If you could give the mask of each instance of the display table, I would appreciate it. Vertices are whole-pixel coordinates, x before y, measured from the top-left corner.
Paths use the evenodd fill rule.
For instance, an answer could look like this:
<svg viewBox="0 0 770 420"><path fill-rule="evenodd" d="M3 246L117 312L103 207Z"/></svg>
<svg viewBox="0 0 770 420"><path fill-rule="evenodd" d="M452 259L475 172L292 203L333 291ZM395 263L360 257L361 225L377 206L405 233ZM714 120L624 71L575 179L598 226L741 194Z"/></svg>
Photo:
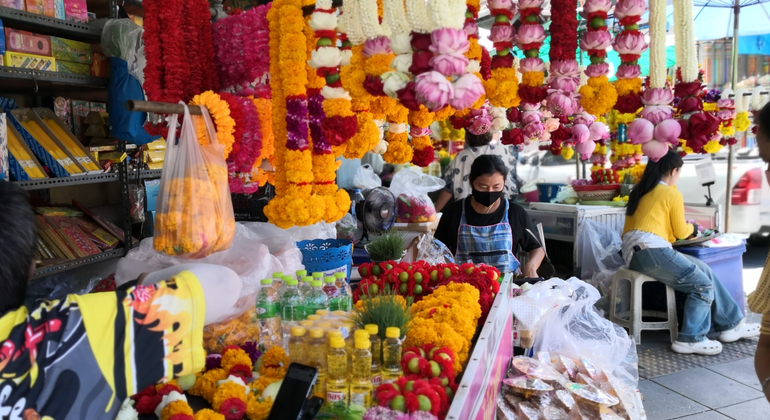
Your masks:
<svg viewBox="0 0 770 420"><path fill-rule="evenodd" d="M745 316L745 295L743 285L743 271L742 256L746 250L745 243L740 245L731 247L703 247L693 246L677 247L676 250L683 253L697 258L705 263L711 268L741 309Z"/></svg>

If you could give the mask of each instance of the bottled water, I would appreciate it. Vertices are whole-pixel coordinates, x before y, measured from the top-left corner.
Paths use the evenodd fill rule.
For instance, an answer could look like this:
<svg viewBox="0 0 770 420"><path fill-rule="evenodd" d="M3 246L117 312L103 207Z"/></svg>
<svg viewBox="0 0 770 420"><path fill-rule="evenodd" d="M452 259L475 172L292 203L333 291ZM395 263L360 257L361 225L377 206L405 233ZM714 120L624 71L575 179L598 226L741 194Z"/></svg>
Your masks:
<svg viewBox="0 0 770 420"><path fill-rule="evenodd" d="M304 320L305 316L305 310L304 306L305 302L304 297L298 288L296 279L291 279L286 281L286 286L284 292L280 298L282 328L283 330L283 340L287 345L291 331L291 327L300 326L300 321Z"/></svg>
<svg viewBox="0 0 770 420"><path fill-rule="evenodd" d="M305 316L314 315L317 310L329 310L329 300L321 286L321 282L316 280L312 281L310 291L305 296Z"/></svg>
<svg viewBox="0 0 770 420"><path fill-rule="evenodd" d="M335 277L335 283L340 293L340 305L339 310L342 310L348 312L352 311L352 290L347 280L347 276L343 273L336 273L334 277Z"/></svg>
<svg viewBox="0 0 770 420"><path fill-rule="evenodd" d="M259 340L260 346L266 349L275 346L281 346L283 340L282 335L281 318L278 310L279 302L275 291L272 287L272 279L265 279L261 281L262 287L257 297L256 306L257 316L259 327Z"/></svg>
<svg viewBox="0 0 770 420"><path fill-rule="evenodd" d="M335 283L335 277L325 277L324 282L323 291L329 300L329 309L332 311L337 311L341 310L340 306L341 302L341 295L339 290Z"/></svg>

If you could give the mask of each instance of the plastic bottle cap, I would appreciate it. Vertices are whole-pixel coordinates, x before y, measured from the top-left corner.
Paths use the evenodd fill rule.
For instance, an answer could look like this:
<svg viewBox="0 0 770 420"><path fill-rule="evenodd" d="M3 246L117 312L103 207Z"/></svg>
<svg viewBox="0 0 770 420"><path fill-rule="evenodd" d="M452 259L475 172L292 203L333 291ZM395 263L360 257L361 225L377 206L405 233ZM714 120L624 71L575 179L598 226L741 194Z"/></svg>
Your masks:
<svg viewBox="0 0 770 420"><path fill-rule="evenodd" d="M345 311L337 310L338 311L333 311L332 314L338 316L346 317L349 314Z"/></svg>
<svg viewBox="0 0 770 420"><path fill-rule="evenodd" d="M291 335L297 337L301 337L305 335L306 331L307 330L303 327L299 326L295 326L291 328Z"/></svg>
<svg viewBox="0 0 770 420"><path fill-rule="evenodd" d="M363 339L369 340L370 336L369 332L368 332L365 330L360 330L360 329L355 331L354 336L356 340Z"/></svg>
<svg viewBox="0 0 770 420"><path fill-rule="evenodd" d="M386 330L386 337L389 338L400 338L400 329L396 327L388 327Z"/></svg>
<svg viewBox="0 0 770 420"><path fill-rule="evenodd" d="M336 336L331 338L330 343L331 348L338 349L343 348L345 347L345 343L343 339L340 337L336 337Z"/></svg>
<svg viewBox="0 0 770 420"><path fill-rule="evenodd" d="M333 277L325 277L324 279L324 283L334 283L336 279Z"/></svg>
<svg viewBox="0 0 770 420"><path fill-rule="evenodd" d="M320 287L322 286L322 282L318 280L314 280L310 282L312 288L313 287Z"/></svg>
<svg viewBox="0 0 770 420"><path fill-rule="evenodd" d="M355 342L355 348L358 349L369 349L371 345L371 343L368 339L356 339Z"/></svg>
<svg viewBox="0 0 770 420"><path fill-rule="evenodd" d="M308 317L307 315L307 320L316 321L320 320L322 318L318 315L309 315Z"/></svg>
<svg viewBox="0 0 770 420"><path fill-rule="evenodd" d="M337 279L344 279L346 278L346 274L344 273L335 273L334 277Z"/></svg>
<svg viewBox="0 0 770 420"><path fill-rule="evenodd" d="M327 335L329 336L330 340L334 338L335 337L339 337L337 338L343 339L343 336L341 331L337 330L331 330L333 331L328 331Z"/></svg>
<svg viewBox="0 0 770 420"><path fill-rule="evenodd" d="M317 322L316 325L317 327L325 329L325 330L331 328L331 323L326 321L321 321L323 322Z"/></svg>
<svg viewBox="0 0 770 420"><path fill-rule="evenodd" d="M315 273L313 273L312 276L313 278L322 279L324 277L323 274L324 273L317 272Z"/></svg>
<svg viewBox="0 0 770 420"><path fill-rule="evenodd" d="M371 335L375 335L378 334L379 328L377 324L366 324L365 326L365 330Z"/></svg>
<svg viewBox="0 0 770 420"><path fill-rule="evenodd" d="M276 272L272 274L272 278L278 279L282 279L284 275L282 272Z"/></svg>
<svg viewBox="0 0 770 420"><path fill-rule="evenodd" d="M314 327L309 330L309 334L311 338L322 338L324 335L324 331L322 328Z"/></svg>
<svg viewBox="0 0 770 420"><path fill-rule="evenodd" d="M300 325L301 325L304 327L309 328L314 326L314 322L311 320L302 320L304 321L300 321Z"/></svg>
<svg viewBox="0 0 770 420"><path fill-rule="evenodd" d="M299 270L295 273L298 278L305 276L308 274L306 270Z"/></svg>
<svg viewBox="0 0 770 420"><path fill-rule="evenodd" d="M286 285L291 286L296 286L298 283L299 282L295 279L288 279L290 280L285 280Z"/></svg>
<svg viewBox="0 0 770 420"><path fill-rule="evenodd" d="M301 277L301 279L302 281L308 283L312 282L313 278L309 276L305 276Z"/></svg>
<svg viewBox="0 0 770 420"><path fill-rule="evenodd" d="M294 280L294 277L289 275L283 275L281 279L282 281L287 282L291 280Z"/></svg>
<svg viewBox="0 0 770 420"><path fill-rule="evenodd" d="M263 285L268 285L272 284L273 280L271 279L263 279L259 282Z"/></svg>
<svg viewBox="0 0 770 420"><path fill-rule="evenodd" d="M324 316L329 314L329 312L328 310L318 309L315 314L320 316Z"/></svg>

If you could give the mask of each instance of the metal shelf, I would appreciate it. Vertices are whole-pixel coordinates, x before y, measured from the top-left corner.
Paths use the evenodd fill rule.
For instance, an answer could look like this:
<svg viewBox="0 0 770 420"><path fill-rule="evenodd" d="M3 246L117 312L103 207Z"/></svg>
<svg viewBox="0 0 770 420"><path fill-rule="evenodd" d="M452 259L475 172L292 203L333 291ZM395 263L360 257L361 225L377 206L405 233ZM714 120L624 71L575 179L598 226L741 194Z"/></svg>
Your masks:
<svg viewBox="0 0 770 420"><path fill-rule="evenodd" d="M116 173L102 173L104 174L77 176L61 178L52 178L36 180L22 181L15 182L15 184L26 190L35 190L53 188L74 185L81 185L108 182L119 181L119 175Z"/></svg>
<svg viewBox="0 0 770 420"><path fill-rule="evenodd" d="M102 28L85 23L73 22L28 12L7 7L0 6L0 18L3 22L5 27L38 33L45 35L61 37L91 43L100 43L101 35Z"/></svg>
<svg viewBox="0 0 770 420"><path fill-rule="evenodd" d="M32 95L57 96L71 96L75 99L99 101L106 102L109 83L109 78L105 78L27 69L0 66L0 84L3 93L12 93ZM90 89L82 89L86 86Z"/></svg>
<svg viewBox="0 0 770 420"><path fill-rule="evenodd" d="M142 170L140 174L140 179L159 179L161 176L162 170Z"/></svg>
<svg viewBox="0 0 770 420"><path fill-rule="evenodd" d="M125 248L120 248L108 251L98 254L74 260L68 261L65 263L40 268L35 270L32 278L36 279L88 265L125 256Z"/></svg>

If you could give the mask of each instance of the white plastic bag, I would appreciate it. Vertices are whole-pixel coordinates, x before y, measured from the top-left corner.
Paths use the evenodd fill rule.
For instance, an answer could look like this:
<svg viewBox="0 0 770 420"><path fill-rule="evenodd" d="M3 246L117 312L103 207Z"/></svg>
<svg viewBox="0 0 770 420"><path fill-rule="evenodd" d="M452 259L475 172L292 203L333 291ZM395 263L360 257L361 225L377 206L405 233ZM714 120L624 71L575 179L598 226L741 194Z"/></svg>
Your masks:
<svg viewBox="0 0 770 420"><path fill-rule="evenodd" d="M603 296L609 296L614 273L625 264L619 252L622 246L622 240L620 234L607 225L594 220L585 219L579 225L578 242L580 244L581 278L587 281L599 290Z"/></svg>
<svg viewBox="0 0 770 420"><path fill-rule="evenodd" d="M103 52L106 57L116 57L125 60L127 63L129 73L137 79L142 85L144 82L144 69L146 62L142 40L144 29L128 19L111 19L106 22L102 31L101 45Z"/></svg>
<svg viewBox="0 0 770 420"><path fill-rule="evenodd" d="M445 186L445 180L413 170L403 170L396 173L391 182L390 190L397 198L397 222L402 223L418 223L431 222L436 219L436 211L433 203L427 193L439 190Z"/></svg>
<svg viewBox="0 0 770 420"><path fill-rule="evenodd" d="M379 176L375 174L371 166L367 164L368 165L363 165L358 168L354 177L354 186L359 189L364 190L378 187L382 185L382 182Z"/></svg>
<svg viewBox="0 0 770 420"><path fill-rule="evenodd" d="M537 283L520 296L514 298L512 305L513 314L519 323L519 328L521 339L521 346L525 348L531 348L534 343L534 339L542 325L555 309L570 302L571 296L571 290L568 284L560 279L552 279Z"/></svg>

